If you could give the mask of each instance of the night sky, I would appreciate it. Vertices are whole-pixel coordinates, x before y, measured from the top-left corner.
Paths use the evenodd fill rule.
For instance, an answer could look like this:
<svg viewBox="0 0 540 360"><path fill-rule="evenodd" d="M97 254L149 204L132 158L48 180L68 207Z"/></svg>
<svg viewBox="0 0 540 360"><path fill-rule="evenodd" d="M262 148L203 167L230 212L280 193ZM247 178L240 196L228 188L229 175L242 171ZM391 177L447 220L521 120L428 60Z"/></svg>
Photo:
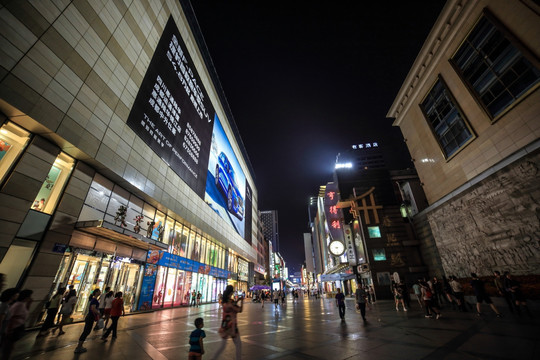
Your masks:
<svg viewBox="0 0 540 360"><path fill-rule="evenodd" d="M320 185L330 182L336 155L356 143L376 141L393 154L390 166L395 169L411 167L410 158L400 131L386 115L418 53L444 5L444 0L378 1L196 1L192 5L255 173L255 185L258 190L259 210L279 210L280 251L284 257L290 272L299 271L304 260L303 233L309 231L307 210L309 197L317 194Z"/></svg>

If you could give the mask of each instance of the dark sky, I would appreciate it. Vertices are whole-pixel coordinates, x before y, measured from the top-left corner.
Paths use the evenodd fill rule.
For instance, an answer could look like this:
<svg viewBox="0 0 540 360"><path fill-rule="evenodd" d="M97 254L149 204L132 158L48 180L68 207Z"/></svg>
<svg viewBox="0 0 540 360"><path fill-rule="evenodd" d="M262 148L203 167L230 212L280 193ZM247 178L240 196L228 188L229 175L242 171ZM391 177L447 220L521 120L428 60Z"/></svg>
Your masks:
<svg viewBox="0 0 540 360"><path fill-rule="evenodd" d="M279 210L280 250L291 272L300 270L300 264L305 260L302 234L309 231L307 209L309 197L318 193L319 186L330 180L336 155L356 143L378 141L381 147L391 148L394 153L394 167L408 168L410 159L399 129L391 126L392 121L385 116L445 2L441 0L380 1L219 1L192 0L192 5L255 173L255 185L258 190L260 210Z"/></svg>

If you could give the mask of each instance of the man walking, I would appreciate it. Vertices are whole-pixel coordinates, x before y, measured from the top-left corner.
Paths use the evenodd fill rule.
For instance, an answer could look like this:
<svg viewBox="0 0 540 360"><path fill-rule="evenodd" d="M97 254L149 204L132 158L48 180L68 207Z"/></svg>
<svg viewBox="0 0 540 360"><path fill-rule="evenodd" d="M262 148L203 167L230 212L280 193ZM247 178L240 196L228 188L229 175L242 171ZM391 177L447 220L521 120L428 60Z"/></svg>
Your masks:
<svg viewBox="0 0 540 360"><path fill-rule="evenodd" d="M502 274L498 271L494 271L495 278L494 281L495 288L496 288L500 296L504 297L507 303L510 312L513 313L513 310L514 306L512 302L512 298L511 294L507 289L505 286L505 279L500 275Z"/></svg>
<svg viewBox="0 0 540 360"><path fill-rule="evenodd" d="M355 296L357 305L359 310L360 310L363 321L365 322L367 321L365 316L366 310L366 299L368 295L362 286L359 286L356 291Z"/></svg>
<svg viewBox="0 0 540 360"><path fill-rule="evenodd" d="M344 320L345 312L345 297L343 293L342 294L340 288L337 288L337 293L335 297L336 301L336 305L338 306L339 314L341 319Z"/></svg>
<svg viewBox="0 0 540 360"><path fill-rule="evenodd" d="M471 273L471 277L474 279L470 283L473 289L476 296L477 302L476 307L478 316L482 316L481 308L481 304L484 302L489 305L494 312L495 312L497 317L502 317L498 310L492 302L490 298L486 292L484 286L484 282L478 278L478 277L475 273Z"/></svg>

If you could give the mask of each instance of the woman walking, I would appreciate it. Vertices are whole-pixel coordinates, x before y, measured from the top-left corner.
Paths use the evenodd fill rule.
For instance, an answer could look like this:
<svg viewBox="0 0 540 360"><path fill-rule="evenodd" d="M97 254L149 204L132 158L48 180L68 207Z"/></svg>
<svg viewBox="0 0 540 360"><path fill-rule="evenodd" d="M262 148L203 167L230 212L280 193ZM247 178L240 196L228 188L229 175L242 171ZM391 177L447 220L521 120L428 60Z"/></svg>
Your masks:
<svg viewBox="0 0 540 360"><path fill-rule="evenodd" d="M58 336L65 334L62 327L72 322L71 316L74 310L77 300L76 291L72 288L64 299L62 305L60 312L61 316L61 320L59 322L58 327L59 331ZM56 328L53 328L52 333L56 332Z"/></svg>
<svg viewBox="0 0 540 360"><path fill-rule="evenodd" d="M124 293L120 292L117 292L111 306L110 316L113 324L109 327L101 338L104 342L112 331L112 339L117 339L117 329L118 321L120 316L125 316L124 305L122 297Z"/></svg>
<svg viewBox="0 0 540 360"><path fill-rule="evenodd" d="M85 326L83 331L81 335L77 346L74 351L74 353L83 353L88 350L82 346L87 337L91 333L94 322L99 320L100 316L99 307L99 302L97 299L101 293L100 289L95 289L92 293L90 298L89 305L89 309L88 313L85 318Z"/></svg>
<svg viewBox="0 0 540 360"><path fill-rule="evenodd" d="M31 290L22 290L19 294L16 302L11 305L9 310L10 312L10 317L7 323L5 338L3 340L2 359L9 359L15 343L23 337L25 332L25 324L29 314L29 309L32 302L33 301L31 297L34 292Z"/></svg>
<svg viewBox="0 0 540 360"><path fill-rule="evenodd" d="M49 304L47 310L47 315L45 320L37 336L38 337L45 336L50 328L54 327L54 320L59 309L64 293L66 289L63 287L59 287L55 295L50 299Z"/></svg>
<svg viewBox="0 0 540 360"><path fill-rule="evenodd" d="M104 330L107 329L107 325L111 316L111 314L112 304L115 298L114 293L111 289L105 296L104 303L105 306L103 314L104 318Z"/></svg>
<svg viewBox="0 0 540 360"><path fill-rule="evenodd" d="M223 316L222 325L219 331L222 338L222 342L214 357L215 360L220 358L227 343L226 340L231 337L236 347L236 360L241 360L241 341L239 332L237 326L237 314L243 311L243 297L239 298L237 303L232 298L234 290L233 285L228 285L225 290L223 296Z"/></svg>

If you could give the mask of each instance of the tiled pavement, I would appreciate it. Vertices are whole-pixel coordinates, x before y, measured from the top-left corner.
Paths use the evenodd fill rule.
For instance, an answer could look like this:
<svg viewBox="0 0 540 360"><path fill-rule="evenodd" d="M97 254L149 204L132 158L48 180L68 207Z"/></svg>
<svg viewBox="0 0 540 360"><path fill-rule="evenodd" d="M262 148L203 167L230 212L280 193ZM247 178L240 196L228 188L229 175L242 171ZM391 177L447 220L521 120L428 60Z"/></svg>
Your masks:
<svg viewBox="0 0 540 360"><path fill-rule="evenodd" d="M397 311L390 301L380 301L367 312L368 323L364 324L354 309L353 299L347 299L346 321L340 321L334 301L330 299L311 300L306 298L294 305L289 298L287 306L277 308L267 302L263 310L260 304L247 302L243 313L239 315L239 330L241 335L243 359L278 359L282 360L303 359L465 359L540 359L540 328L539 313L534 320L527 317L517 318L508 314L502 319L497 318L486 308L486 315L480 319L473 312L461 313L445 308L441 320L426 319L416 303L409 312ZM127 359L131 360L148 359L187 359L189 333L193 330L193 320L200 316L204 318L206 335L204 359L212 359L221 341L217 333L220 321L221 311L215 303L195 308L178 308L128 316L120 318L118 339L104 343L99 340L100 332L93 332L86 341L87 353L76 356L73 352L83 324L74 324L66 327L66 334L60 337L50 335L36 340L36 332L29 332L16 346L12 359ZM234 359L234 344L229 340L222 359Z"/></svg>

